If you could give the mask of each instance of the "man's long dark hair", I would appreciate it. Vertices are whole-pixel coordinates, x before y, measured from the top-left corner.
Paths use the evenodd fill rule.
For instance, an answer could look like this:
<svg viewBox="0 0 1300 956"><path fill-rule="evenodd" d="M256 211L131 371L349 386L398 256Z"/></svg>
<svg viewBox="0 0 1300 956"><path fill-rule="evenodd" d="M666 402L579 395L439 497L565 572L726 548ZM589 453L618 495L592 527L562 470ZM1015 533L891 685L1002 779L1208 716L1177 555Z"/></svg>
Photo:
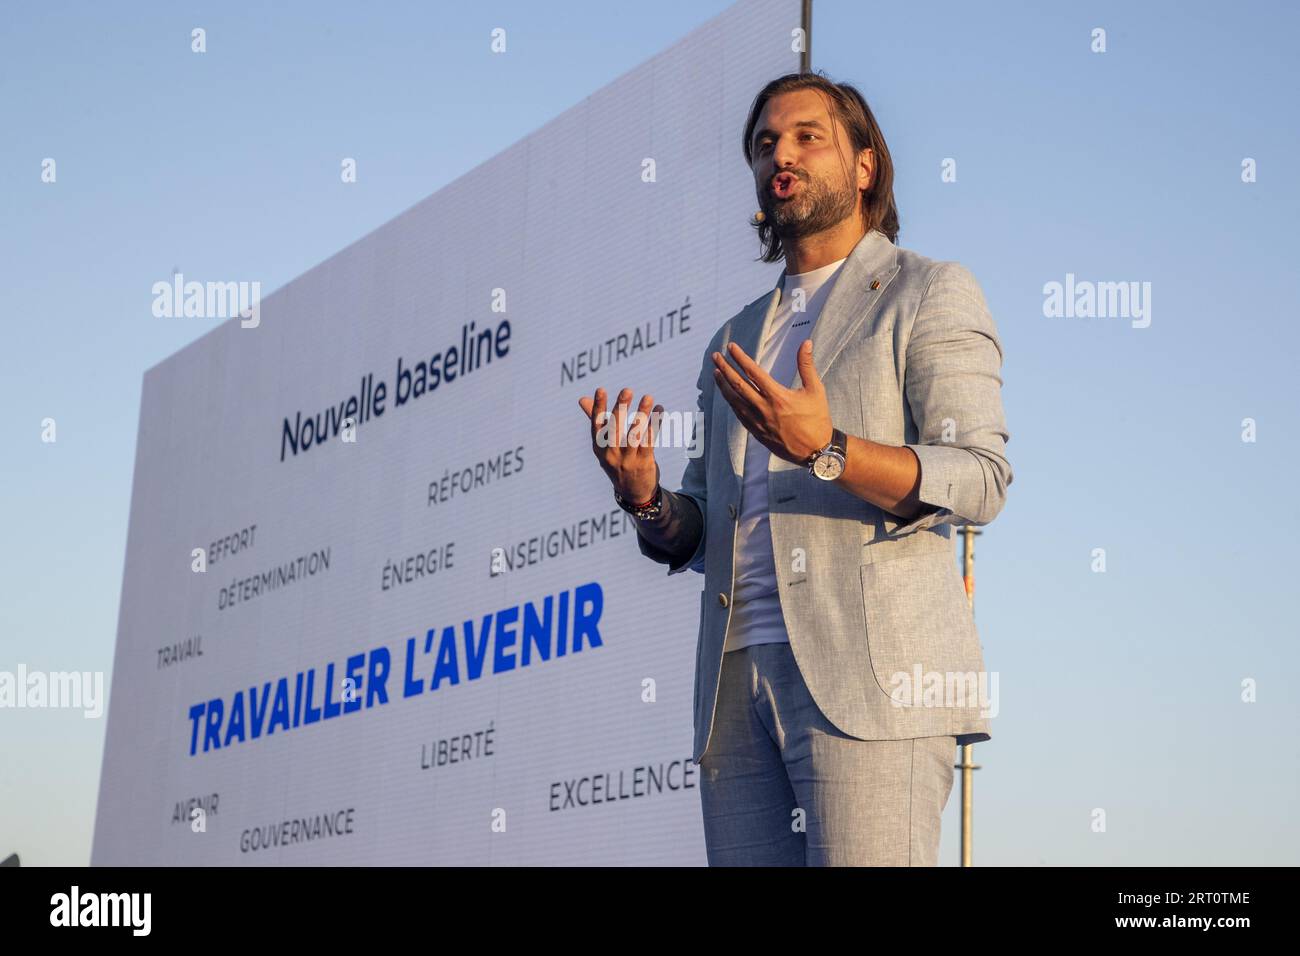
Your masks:
<svg viewBox="0 0 1300 956"><path fill-rule="evenodd" d="M849 136L855 158L863 149L872 148L875 163L873 181L870 187L862 191L861 208L866 232L877 228L896 244L899 230L899 220L893 194L894 171L891 157L882 132L863 96L855 87L847 83L837 83L819 73L790 73L769 82L758 94L752 104L745 127L742 147L747 166L752 167L752 136L759 117L767 101L775 95L806 89L817 90L830 100L829 110ZM764 221L755 224L763 251L761 262L776 262L784 257L782 245L770 222Z"/></svg>

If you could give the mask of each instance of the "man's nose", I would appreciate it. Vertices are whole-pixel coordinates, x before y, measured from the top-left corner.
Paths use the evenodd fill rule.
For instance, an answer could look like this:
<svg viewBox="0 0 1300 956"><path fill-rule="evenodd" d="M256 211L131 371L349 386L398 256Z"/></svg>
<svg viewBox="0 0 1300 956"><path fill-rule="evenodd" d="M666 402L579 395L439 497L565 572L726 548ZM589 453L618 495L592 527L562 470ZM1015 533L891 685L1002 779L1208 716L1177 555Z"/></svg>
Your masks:
<svg viewBox="0 0 1300 956"><path fill-rule="evenodd" d="M784 169L793 168L797 165L798 153L796 144L791 140L781 136L774 148L772 157L774 166L772 175Z"/></svg>

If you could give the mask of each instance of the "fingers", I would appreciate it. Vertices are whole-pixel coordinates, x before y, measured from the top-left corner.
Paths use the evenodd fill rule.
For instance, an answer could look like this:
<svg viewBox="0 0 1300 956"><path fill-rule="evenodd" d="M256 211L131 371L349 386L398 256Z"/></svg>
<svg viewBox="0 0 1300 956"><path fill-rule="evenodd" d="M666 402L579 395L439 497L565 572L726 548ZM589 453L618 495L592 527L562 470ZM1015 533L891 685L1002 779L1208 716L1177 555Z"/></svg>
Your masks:
<svg viewBox="0 0 1300 956"><path fill-rule="evenodd" d="M599 454L603 443L600 439L600 434L605 416L606 396L604 388L597 388L591 399L585 396L579 397L579 405L590 420L592 444L595 451Z"/></svg>
<svg viewBox="0 0 1300 956"><path fill-rule="evenodd" d="M653 423L651 415L654 407L652 396L647 393L641 400L633 417L633 422L627 436L627 447L635 454L645 449L652 447L652 431Z"/></svg>
<svg viewBox="0 0 1300 956"><path fill-rule="evenodd" d="M614 420L615 425L614 432L611 437L612 443L615 447L624 447L623 437L626 431L627 408L632 398L632 390L624 387L618 394Z"/></svg>
<svg viewBox="0 0 1300 956"><path fill-rule="evenodd" d="M665 410L663 406L655 404L652 408L649 418L648 435L648 446L653 448L656 441L658 429L658 424ZM647 400L650 400L650 396L647 396Z"/></svg>
<svg viewBox="0 0 1300 956"><path fill-rule="evenodd" d="M802 384L806 389L817 390L821 388L820 376L815 367L813 357L812 340L808 339L801 344L797 354L797 366Z"/></svg>
<svg viewBox="0 0 1300 956"><path fill-rule="evenodd" d="M784 387L774 379L735 342L729 342L728 346L729 354L748 377L750 382L761 395L773 396Z"/></svg>
<svg viewBox="0 0 1300 956"><path fill-rule="evenodd" d="M719 373L715 373L719 390L738 418L745 427L752 431L753 418L751 412L751 407L747 401L739 395L731 385L731 380Z"/></svg>
<svg viewBox="0 0 1300 956"><path fill-rule="evenodd" d="M606 403L606 395L603 388L597 388L592 397L581 396L578 401L580 407L592 421L593 428L599 424L599 417L604 411Z"/></svg>
<svg viewBox="0 0 1300 956"><path fill-rule="evenodd" d="M652 447L654 442L656 417L664 412L663 407L654 405L652 394L644 395L632 415L632 427L628 428L628 412L634 392L629 388L621 389L616 398L615 409L611 412L606 409L607 394L603 388L597 388L592 397L583 396L578 399L579 406L590 419L593 445L598 450L612 448L631 451Z"/></svg>
<svg viewBox="0 0 1300 956"><path fill-rule="evenodd" d="M744 405L758 405L762 397L755 387L732 367L719 353L714 352L713 359L715 364L714 377L720 387L728 386L730 395L734 397L733 407L739 402Z"/></svg>

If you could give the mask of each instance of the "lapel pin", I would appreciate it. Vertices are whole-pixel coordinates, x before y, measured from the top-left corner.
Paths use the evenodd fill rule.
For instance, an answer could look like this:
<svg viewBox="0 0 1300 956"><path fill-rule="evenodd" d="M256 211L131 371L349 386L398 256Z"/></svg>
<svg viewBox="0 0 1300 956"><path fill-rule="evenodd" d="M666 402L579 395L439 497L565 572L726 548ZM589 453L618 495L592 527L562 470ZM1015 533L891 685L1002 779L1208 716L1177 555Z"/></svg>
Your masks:
<svg viewBox="0 0 1300 956"><path fill-rule="evenodd" d="M870 290L878 290L880 286L880 280L873 280L870 285Z"/></svg>

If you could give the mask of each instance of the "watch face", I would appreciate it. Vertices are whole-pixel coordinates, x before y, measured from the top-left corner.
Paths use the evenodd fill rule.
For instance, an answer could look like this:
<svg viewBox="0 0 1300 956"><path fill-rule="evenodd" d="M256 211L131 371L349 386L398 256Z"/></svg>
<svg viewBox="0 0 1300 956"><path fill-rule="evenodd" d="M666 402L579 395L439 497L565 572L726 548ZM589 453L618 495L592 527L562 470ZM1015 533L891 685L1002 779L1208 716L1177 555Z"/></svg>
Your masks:
<svg viewBox="0 0 1300 956"><path fill-rule="evenodd" d="M818 457L814 464L814 472L815 476L824 480L833 480L839 477L843 470L844 459L837 454L825 454Z"/></svg>

